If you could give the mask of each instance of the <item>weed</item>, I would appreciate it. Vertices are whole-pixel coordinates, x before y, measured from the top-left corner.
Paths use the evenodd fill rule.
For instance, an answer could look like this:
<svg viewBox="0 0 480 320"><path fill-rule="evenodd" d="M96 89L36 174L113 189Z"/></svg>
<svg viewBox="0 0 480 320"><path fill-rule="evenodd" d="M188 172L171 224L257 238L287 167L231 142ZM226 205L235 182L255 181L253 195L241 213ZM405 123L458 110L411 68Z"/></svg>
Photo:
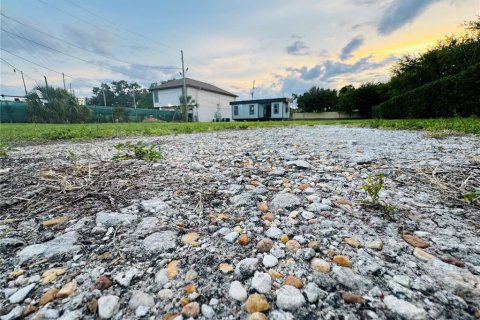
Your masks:
<svg viewBox="0 0 480 320"><path fill-rule="evenodd" d="M371 176L373 175L369 175L366 180L362 187L369 195L371 199L372 203L376 204L378 203L379 193L383 187L384 183L384 177L382 173L374 178Z"/></svg>
<svg viewBox="0 0 480 320"><path fill-rule="evenodd" d="M122 152L119 154L115 154L111 160L121 160L136 159L148 161L152 161L153 162L158 160L163 159L163 156L159 150L156 150L156 146L152 145L148 146L142 142L138 142L134 144L130 142L122 143L116 145L114 148Z"/></svg>
<svg viewBox="0 0 480 320"><path fill-rule="evenodd" d="M471 191L473 192L468 192L464 194L463 195L464 202L465 201L469 203L472 203L476 200L480 199L480 191Z"/></svg>
<svg viewBox="0 0 480 320"><path fill-rule="evenodd" d="M0 157L7 157L9 152L11 149L12 148L8 145L2 142L0 142Z"/></svg>
<svg viewBox="0 0 480 320"><path fill-rule="evenodd" d="M67 157L73 167L76 167L78 162L78 156L75 151L71 150L68 150L68 154Z"/></svg>

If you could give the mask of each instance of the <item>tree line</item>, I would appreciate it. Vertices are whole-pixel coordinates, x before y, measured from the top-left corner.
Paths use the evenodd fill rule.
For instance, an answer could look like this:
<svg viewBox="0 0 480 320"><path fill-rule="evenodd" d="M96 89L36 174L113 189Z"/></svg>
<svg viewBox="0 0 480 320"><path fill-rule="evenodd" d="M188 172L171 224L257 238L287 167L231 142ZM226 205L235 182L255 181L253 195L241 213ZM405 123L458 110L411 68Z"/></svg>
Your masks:
<svg viewBox="0 0 480 320"><path fill-rule="evenodd" d="M480 72L478 72L480 64L480 15L476 21L469 21L464 24L465 31L463 35L458 37L450 36L438 41L436 45L420 55L407 55L403 57L393 66L391 78L387 83L370 82L364 83L357 87L350 85L344 86L340 90L320 88L316 86L301 94L293 95L301 112L341 111L350 114L357 110L362 117L381 117L398 118L433 117L480 115Z"/></svg>
<svg viewBox="0 0 480 320"><path fill-rule="evenodd" d="M153 101L151 93L145 88L140 85L136 82L129 83L125 80L118 81L112 81L110 85L106 83L101 83L100 87L93 87L92 91L93 95L92 97L87 99L86 103L89 105L108 106L119 108L135 107L148 109L149 108L153 108Z"/></svg>

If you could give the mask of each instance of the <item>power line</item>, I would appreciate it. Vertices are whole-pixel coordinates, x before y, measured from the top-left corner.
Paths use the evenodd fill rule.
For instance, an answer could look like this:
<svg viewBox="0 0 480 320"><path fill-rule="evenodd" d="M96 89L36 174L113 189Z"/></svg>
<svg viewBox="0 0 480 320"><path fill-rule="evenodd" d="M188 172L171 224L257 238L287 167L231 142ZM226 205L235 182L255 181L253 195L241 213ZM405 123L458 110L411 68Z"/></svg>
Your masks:
<svg viewBox="0 0 480 320"><path fill-rule="evenodd" d="M45 69L58 74L62 76L62 72L57 71L48 67L42 65L28 59L20 56L10 51L0 47L0 50L4 51L18 58L28 62L37 66ZM65 76L81 83L88 84L89 86L96 85L91 82L79 79L69 75L65 74L64 73Z"/></svg>
<svg viewBox="0 0 480 320"><path fill-rule="evenodd" d="M3 32L7 32L6 33L17 37L26 41L28 41L34 44L48 49L59 53L76 59L86 63L94 65L98 67L103 67L110 70L111 71L116 73L120 73L125 75L130 76L129 74L116 70L111 67L105 66L100 66L96 63L76 56L66 53L62 51L43 44L31 39L22 36L15 33L9 31L3 28L0 28ZM148 79L139 77L138 78L149 81L152 79ZM171 68L166 68L158 67L158 69L169 69Z"/></svg>
<svg viewBox="0 0 480 320"><path fill-rule="evenodd" d="M78 20L88 24L88 26L92 24L87 20L78 17L54 5L44 0L37 0L63 13ZM136 42L134 42L120 35L116 32L109 31L111 34L125 41L132 43L136 45L141 45L140 43ZM177 58L177 57L172 54L169 53L161 50L157 50L153 48L150 48L150 49L161 53L169 56ZM117 26L117 28L123 28L118 26Z"/></svg>
<svg viewBox="0 0 480 320"><path fill-rule="evenodd" d="M44 35L62 42L74 47L103 57L110 60L116 61L121 63L132 64L132 63L127 61L116 58L97 52L90 50L71 42L66 40L49 34L43 31L22 22L16 19L6 15L4 13L0 13L2 16L15 22L21 25L31 29L35 31ZM162 69L181 69L178 67L162 67Z"/></svg>

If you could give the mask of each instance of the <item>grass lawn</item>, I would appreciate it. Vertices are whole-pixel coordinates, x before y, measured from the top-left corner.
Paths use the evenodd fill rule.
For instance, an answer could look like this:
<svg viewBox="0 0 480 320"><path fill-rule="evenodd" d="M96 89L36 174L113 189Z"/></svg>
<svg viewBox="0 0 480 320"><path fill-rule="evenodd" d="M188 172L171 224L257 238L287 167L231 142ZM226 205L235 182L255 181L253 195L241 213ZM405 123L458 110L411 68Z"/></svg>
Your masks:
<svg viewBox="0 0 480 320"><path fill-rule="evenodd" d="M402 129L425 130L433 133L432 136L442 137L449 134L480 134L480 119L473 117L468 118L424 119L381 120L375 119L349 120L308 120L286 121L254 122L194 123L126 123L52 124L0 124L0 145L15 145L33 142L43 142L53 140L87 140L99 138L106 138L136 136L157 136L178 133L189 133L222 130L305 125L340 125L392 129Z"/></svg>

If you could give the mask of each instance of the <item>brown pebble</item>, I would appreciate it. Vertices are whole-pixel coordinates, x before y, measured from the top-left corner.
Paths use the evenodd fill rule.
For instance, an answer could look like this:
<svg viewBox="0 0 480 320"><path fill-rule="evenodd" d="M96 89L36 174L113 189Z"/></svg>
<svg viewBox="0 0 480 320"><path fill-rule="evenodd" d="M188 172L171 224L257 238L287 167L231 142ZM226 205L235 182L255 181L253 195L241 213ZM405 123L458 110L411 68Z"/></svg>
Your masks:
<svg viewBox="0 0 480 320"><path fill-rule="evenodd" d="M227 263L220 263L219 267L220 271L222 271L224 273L228 273L233 271L233 266L231 264Z"/></svg>
<svg viewBox="0 0 480 320"><path fill-rule="evenodd" d="M95 284L95 288L101 291L102 291L108 288L112 285L112 281L105 275L101 275Z"/></svg>
<svg viewBox="0 0 480 320"><path fill-rule="evenodd" d="M239 237L238 241L240 245L245 246L249 244L250 240L247 234L241 234Z"/></svg>
<svg viewBox="0 0 480 320"><path fill-rule="evenodd" d="M320 248L320 242L315 240L316 241L311 241L308 243L308 247L312 249L317 250Z"/></svg>
<svg viewBox="0 0 480 320"><path fill-rule="evenodd" d="M87 303L87 308L91 314L95 314L97 313L98 303L97 299L93 298L90 302Z"/></svg>
<svg viewBox="0 0 480 320"><path fill-rule="evenodd" d="M290 240L286 243L286 247L287 251L292 252L296 252L299 248L300 250L301 246L299 242L295 240Z"/></svg>
<svg viewBox="0 0 480 320"><path fill-rule="evenodd" d="M285 245L289 240L289 239L288 235L284 234L282 235L281 235L280 239Z"/></svg>
<svg viewBox="0 0 480 320"><path fill-rule="evenodd" d="M273 241L269 238L263 238L263 239L259 241L256 247L258 252L268 252L273 246Z"/></svg>
<svg viewBox="0 0 480 320"><path fill-rule="evenodd" d="M463 268L465 267L465 264L460 260L454 257L445 255L446 256L442 256L441 259L443 262L454 265L458 267Z"/></svg>
<svg viewBox="0 0 480 320"><path fill-rule="evenodd" d="M264 220L268 220L266 221L272 222L274 219L274 215L271 213L269 212L265 214L262 218Z"/></svg>
<svg viewBox="0 0 480 320"><path fill-rule="evenodd" d="M258 209L263 212L265 213L269 211L269 208L267 203L265 202L260 202L258 205Z"/></svg>
<svg viewBox="0 0 480 320"><path fill-rule="evenodd" d="M180 303L183 307L184 306L190 303L192 301L189 299L184 297L180 299Z"/></svg>
<svg viewBox="0 0 480 320"><path fill-rule="evenodd" d="M355 248L359 248L361 244L360 243L358 240L351 238L350 239L349 237L344 239L345 243L346 243L351 246Z"/></svg>
<svg viewBox="0 0 480 320"><path fill-rule="evenodd" d="M422 239L414 235L404 234L403 237L404 240L408 243L414 247L420 248L425 249L423 248L427 248L431 245L429 243Z"/></svg>
<svg viewBox="0 0 480 320"><path fill-rule="evenodd" d="M188 318L191 317L196 317L198 316L200 312L200 308L199 303L195 302L190 302L182 308L182 315Z"/></svg>
<svg viewBox="0 0 480 320"><path fill-rule="evenodd" d="M255 312L251 314L250 314L247 320L266 320L268 319L266 315L263 313L259 312Z"/></svg>
<svg viewBox="0 0 480 320"><path fill-rule="evenodd" d="M248 298L245 304L245 308L248 313L250 313L266 311L270 309L270 305L264 295L257 294L253 294L248 297Z"/></svg>
<svg viewBox="0 0 480 320"><path fill-rule="evenodd" d="M180 314L174 313L168 313L163 316L163 320L173 320L178 317L180 316Z"/></svg>
<svg viewBox="0 0 480 320"><path fill-rule="evenodd" d="M172 260L167 266L167 275L169 279L174 279L176 276L178 272L178 265L180 261L176 260Z"/></svg>
<svg viewBox="0 0 480 320"><path fill-rule="evenodd" d="M327 256L332 259L333 259L333 258L336 254L337 253L333 250L328 250L327 252Z"/></svg>
<svg viewBox="0 0 480 320"><path fill-rule="evenodd" d="M56 295L55 297L58 298L65 298L73 294L77 288L76 283L75 281L71 281L64 285Z"/></svg>
<svg viewBox="0 0 480 320"><path fill-rule="evenodd" d="M352 263L348 257L340 255L336 255L338 256L334 256L333 261L335 263L340 266L345 267L351 268L352 267Z"/></svg>
<svg viewBox="0 0 480 320"><path fill-rule="evenodd" d="M197 292L197 288L194 284L190 284L186 286L185 286L183 290L185 294L190 294L196 292Z"/></svg>
<svg viewBox="0 0 480 320"><path fill-rule="evenodd" d="M363 304L365 303L365 299L361 296L350 292L343 292L342 297L343 295L343 299L346 303L355 304Z"/></svg>
<svg viewBox="0 0 480 320"><path fill-rule="evenodd" d="M302 280L294 276L290 275L289 275L285 278L284 285L290 285L295 287L298 289L299 289L303 288L303 284Z"/></svg>
<svg viewBox="0 0 480 320"><path fill-rule="evenodd" d="M36 312L37 310L38 312L38 307L32 304L29 304L24 308L22 312L22 316L24 317L28 316L28 315Z"/></svg>
<svg viewBox="0 0 480 320"><path fill-rule="evenodd" d="M44 305L54 300L57 294L60 290L56 288L53 288L49 290L44 294L43 294L39 301L40 306L41 305Z"/></svg>

